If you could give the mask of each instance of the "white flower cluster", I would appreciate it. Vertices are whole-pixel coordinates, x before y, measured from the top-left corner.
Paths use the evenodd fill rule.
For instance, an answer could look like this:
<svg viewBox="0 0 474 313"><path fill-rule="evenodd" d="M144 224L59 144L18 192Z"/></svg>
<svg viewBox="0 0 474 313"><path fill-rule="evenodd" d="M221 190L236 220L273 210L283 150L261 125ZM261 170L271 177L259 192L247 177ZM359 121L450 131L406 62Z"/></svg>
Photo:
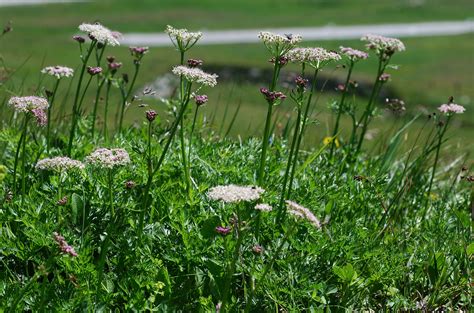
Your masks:
<svg viewBox="0 0 474 313"><path fill-rule="evenodd" d="M49 105L47 100L45 98L34 96L28 96L24 97L11 97L8 103L9 105L14 107L15 111L20 112L31 112L34 110L39 110L43 111L47 109Z"/></svg>
<svg viewBox="0 0 474 313"><path fill-rule="evenodd" d="M41 72L41 73L50 75L55 77L58 79L65 77L72 77L74 73L74 70L68 67L60 66L51 66L49 67L45 67Z"/></svg>
<svg viewBox="0 0 474 313"><path fill-rule="evenodd" d="M260 203L255 206L255 209L260 211L269 212L273 210L272 206L266 203Z"/></svg>
<svg viewBox="0 0 474 313"><path fill-rule="evenodd" d="M308 64L313 67L319 69L326 65L330 62L340 60L341 56L335 52L329 51L323 48L318 47L316 48L295 48L289 51L287 54L288 59L292 62L300 63L304 63Z"/></svg>
<svg viewBox="0 0 474 313"><path fill-rule="evenodd" d="M465 109L463 106L457 104L451 103L447 104L443 104L439 107L438 108L439 111L446 114L453 113L460 114L464 113Z"/></svg>
<svg viewBox="0 0 474 313"><path fill-rule="evenodd" d="M212 87L217 86L217 81L218 75L214 74L209 74L205 72L198 68L192 68L180 65L181 66L175 66L172 70L173 73L178 76L183 76L190 82L195 82Z"/></svg>
<svg viewBox="0 0 474 313"><path fill-rule="evenodd" d="M178 50L183 50L185 51L192 47L202 36L202 32L190 32L186 29L177 29L167 24L165 31L169 36L172 42Z"/></svg>
<svg viewBox="0 0 474 313"><path fill-rule="evenodd" d="M112 31L98 23L92 24L83 23L79 26L79 30L84 32L101 44L106 44L112 46L116 46L120 44L117 39L120 37L120 33Z"/></svg>
<svg viewBox="0 0 474 313"><path fill-rule="evenodd" d="M128 153L125 149L117 148L115 149L99 148L86 157L86 162L90 164L94 165L98 167L111 169L117 166L121 166L126 165L131 161Z"/></svg>
<svg viewBox="0 0 474 313"><path fill-rule="evenodd" d="M292 201L287 200L286 202L288 211L291 214L299 218L305 219L310 223L317 228L321 228L321 224L320 222L312 212L308 209Z"/></svg>
<svg viewBox="0 0 474 313"><path fill-rule="evenodd" d="M362 42L363 41L369 42L366 45L367 49L376 50L378 54L386 52L396 52L396 51L400 52L405 50L405 46L402 41L396 38L386 37L380 35L368 34L361 38Z"/></svg>
<svg viewBox="0 0 474 313"><path fill-rule="evenodd" d="M210 199L215 200L220 200L226 203L237 203L243 201L254 201L259 199L261 194L266 190L259 187L253 186L245 186L229 185L224 186L217 186L210 189L207 195Z"/></svg>
<svg viewBox="0 0 474 313"><path fill-rule="evenodd" d="M74 169L80 170L84 169L84 165L81 161L71 159L67 157L56 157L52 158L46 158L41 160L37 162L36 167L37 170L46 170L58 172L67 172L71 170L76 170Z"/></svg>
<svg viewBox="0 0 474 313"><path fill-rule="evenodd" d="M275 57L280 57L285 55L288 51L296 46L302 39L301 35L295 35L291 34L283 35L271 33L272 32L263 31L258 33L258 38L264 43L267 48L272 54Z"/></svg>
<svg viewBox="0 0 474 313"><path fill-rule="evenodd" d="M340 53L348 57L350 60L355 61L363 59L367 59L369 55L366 52L355 49L348 47L346 47L340 46Z"/></svg>

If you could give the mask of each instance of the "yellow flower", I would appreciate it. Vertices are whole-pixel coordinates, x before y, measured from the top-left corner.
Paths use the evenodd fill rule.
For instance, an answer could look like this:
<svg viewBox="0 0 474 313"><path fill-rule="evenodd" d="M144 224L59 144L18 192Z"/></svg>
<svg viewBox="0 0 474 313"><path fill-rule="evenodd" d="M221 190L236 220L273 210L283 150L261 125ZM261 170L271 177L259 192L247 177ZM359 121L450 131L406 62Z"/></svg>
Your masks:
<svg viewBox="0 0 474 313"><path fill-rule="evenodd" d="M337 138L335 138L327 136L323 140L324 145L328 145L332 143L333 141L333 139L336 147L337 148L341 147L340 146L340 143Z"/></svg>

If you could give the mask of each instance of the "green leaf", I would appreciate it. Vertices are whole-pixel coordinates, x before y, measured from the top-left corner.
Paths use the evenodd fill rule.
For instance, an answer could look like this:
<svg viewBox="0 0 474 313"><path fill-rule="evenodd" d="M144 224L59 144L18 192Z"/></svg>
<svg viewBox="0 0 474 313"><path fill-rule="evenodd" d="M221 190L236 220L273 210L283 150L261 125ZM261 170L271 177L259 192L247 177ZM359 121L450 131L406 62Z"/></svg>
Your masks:
<svg viewBox="0 0 474 313"><path fill-rule="evenodd" d="M72 208L72 219L73 223L76 223L77 221L78 212L82 210L84 206L84 202L82 198L82 197L75 193L72 196L72 200L71 204Z"/></svg>

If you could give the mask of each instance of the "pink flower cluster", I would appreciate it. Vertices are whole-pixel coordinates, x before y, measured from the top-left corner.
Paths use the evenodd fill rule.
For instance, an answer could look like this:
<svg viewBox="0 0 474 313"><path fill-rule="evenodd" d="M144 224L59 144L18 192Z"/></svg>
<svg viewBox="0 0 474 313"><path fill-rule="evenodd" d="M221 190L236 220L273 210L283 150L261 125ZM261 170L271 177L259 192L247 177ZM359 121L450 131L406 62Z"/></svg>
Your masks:
<svg viewBox="0 0 474 313"><path fill-rule="evenodd" d="M321 224L319 220L309 209L302 206L292 201L287 200L286 202L288 210L289 213L294 216L300 218L307 220L308 222L318 229L321 228Z"/></svg>
<svg viewBox="0 0 474 313"><path fill-rule="evenodd" d="M355 49L348 47L346 47L340 46L340 53L348 57L350 60L355 61L363 59L367 59L369 55L366 52Z"/></svg>
<svg viewBox="0 0 474 313"><path fill-rule="evenodd" d="M99 148L86 157L86 161L90 164L103 168L111 169L117 166L122 166L126 165L130 162L130 158L128 152L124 149L119 148L115 149Z"/></svg>
<svg viewBox="0 0 474 313"><path fill-rule="evenodd" d="M24 97L13 97L9 100L8 104L14 108L18 112L31 113L36 119L38 126L45 126L47 123L47 116L45 112L49 105L47 100L45 98L33 96L28 96Z"/></svg>
<svg viewBox="0 0 474 313"><path fill-rule="evenodd" d="M77 257L78 255L72 246L68 245L68 243L66 242L64 237L60 235L56 232L54 232L53 235L54 240L55 240L59 247L62 253L67 254L73 257Z"/></svg>
<svg viewBox="0 0 474 313"><path fill-rule="evenodd" d="M285 95L281 92L276 92L270 91L266 88L260 88L260 91L264 96L267 101L267 102L272 103L276 102L278 100L282 100L286 99L286 95Z"/></svg>
<svg viewBox="0 0 474 313"><path fill-rule="evenodd" d="M463 106L457 104L451 103L449 104L443 104L439 107L438 108L439 111L446 114L454 113L456 114L460 114L464 113L465 109Z"/></svg>

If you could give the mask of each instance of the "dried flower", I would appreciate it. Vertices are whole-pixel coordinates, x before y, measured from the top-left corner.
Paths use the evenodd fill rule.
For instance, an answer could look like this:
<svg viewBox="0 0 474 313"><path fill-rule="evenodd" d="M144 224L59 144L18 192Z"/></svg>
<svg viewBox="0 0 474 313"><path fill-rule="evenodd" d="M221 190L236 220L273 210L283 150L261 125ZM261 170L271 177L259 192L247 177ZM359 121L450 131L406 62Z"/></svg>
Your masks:
<svg viewBox="0 0 474 313"><path fill-rule="evenodd" d="M287 54L287 56L291 62L298 63L304 63L309 65L316 69L320 69L328 64L333 61L337 61L341 59L341 57L338 53L326 50L327 49L316 47L318 48L297 48L290 50Z"/></svg>
<svg viewBox="0 0 474 313"><path fill-rule="evenodd" d="M84 169L84 165L81 161L71 159L67 157L56 157L52 158L46 158L41 160L37 162L36 166L36 170L45 170L59 172L59 173L63 172L67 172L73 170L80 170Z"/></svg>
<svg viewBox="0 0 474 313"><path fill-rule="evenodd" d="M172 70L173 73L178 76L182 76L190 82L196 82L208 86L213 87L217 85L217 79L218 75L214 74L209 74L205 72L198 68L192 68L184 66L175 66Z"/></svg>
<svg viewBox="0 0 474 313"><path fill-rule="evenodd" d="M8 103L9 105L14 107L15 111L20 112L28 113L38 109L42 110L46 110L49 106L48 102L45 98L33 96L28 96L24 97L11 97Z"/></svg>
<svg viewBox="0 0 474 313"><path fill-rule="evenodd" d="M79 30L80 30L88 34L88 35L92 40L96 40L99 43L105 45L115 46L119 45L119 41L116 39L120 37L120 33L116 32L113 32L107 28L98 23L92 24L83 23L79 26Z"/></svg>
<svg viewBox="0 0 474 313"><path fill-rule="evenodd" d="M204 105L208 100L208 96L206 95L196 95L194 96L195 102L198 106Z"/></svg>
<svg viewBox="0 0 474 313"><path fill-rule="evenodd" d="M200 66L202 66L203 65L203 61L198 59L190 59L188 60L187 61L188 67L193 68Z"/></svg>
<svg viewBox="0 0 474 313"><path fill-rule="evenodd" d="M72 246L71 246L66 242L64 237L60 235L56 232L54 232L53 235L54 240L55 240L59 247L61 252L65 254L67 254L73 257L77 257L78 255Z"/></svg>
<svg viewBox="0 0 474 313"><path fill-rule="evenodd" d="M157 115L157 112L153 110L149 110L147 111L146 112L146 117L149 122L153 122L155 119Z"/></svg>
<svg viewBox="0 0 474 313"><path fill-rule="evenodd" d="M92 76L102 73L102 68L100 67L94 67L88 66L87 68L87 72Z"/></svg>
<svg viewBox="0 0 474 313"><path fill-rule="evenodd" d="M56 77L58 79L65 77L72 77L74 72L74 70L68 67L60 66L52 66L44 68L41 72L49 75Z"/></svg>
<svg viewBox="0 0 474 313"><path fill-rule="evenodd" d="M441 112L447 114L455 113L456 114L461 114L465 112L465 108L462 106L457 104L451 103L447 104L443 104L437 109Z"/></svg>
<svg viewBox="0 0 474 313"><path fill-rule="evenodd" d="M272 206L266 203L260 203L255 206L255 209L260 211L269 212L273 210Z"/></svg>
<svg viewBox="0 0 474 313"><path fill-rule="evenodd" d="M278 92L270 91L266 88L260 88L260 91L264 96L268 103L272 104L276 102L278 100L282 101L282 100L286 99L286 94L285 96L282 92Z"/></svg>
<svg viewBox="0 0 474 313"><path fill-rule="evenodd" d="M391 56L395 52L399 51L400 52L405 50L405 45L399 39L381 36L377 35L369 34L362 37L361 40L369 43L365 44L368 49L375 50L378 55L382 55Z"/></svg>
<svg viewBox="0 0 474 313"><path fill-rule="evenodd" d="M231 227L216 226L215 231L221 235L225 236L229 234L231 231L232 230Z"/></svg>
<svg viewBox="0 0 474 313"><path fill-rule="evenodd" d="M202 32L190 32L186 29L176 29L169 25L167 25L165 31L169 36L174 46L180 51L186 51L190 49L202 36Z"/></svg>
<svg viewBox="0 0 474 313"><path fill-rule="evenodd" d="M31 112L35 118L37 123L37 125L42 127L47 125L48 119L45 110L37 108L38 109L35 109L31 110Z"/></svg>
<svg viewBox="0 0 474 313"><path fill-rule="evenodd" d="M230 184L232 185L221 186L212 187L208 193L208 197L213 200L220 200L226 203L237 203L243 201L254 201L259 199L262 192L264 192L264 189L254 186L239 186Z"/></svg>
<svg viewBox="0 0 474 313"><path fill-rule="evenodd" d="M67 204L68 198L69 197L65 196L64 197L60 199L57 201L57 205L61 206L65 206Z"/></svg>
<svg viewBox="0 0 474 313"><path fill-rule="evenodd" d="M86 157L86 161L90 164L102 168L106 168L111 169L118 166L122 166L126 165L131 162L128 152L124 149L118 148L115 149L99 148Z"/></svg>
<svg viewBox="0 0 474 313"><path fill-rule="evenodd" d="M344 55L350 59L350 60L355 62L356 61L364 59L367 59L369 55L366 52L355 49L348 47L346 47L340 46L340 52L343 56Z"/></svg>
<svg viewBox="0 0 474 313"><path fill-rule="evenodd" d="M399 99L391 99L387 98L386 100L386 104L388 105L390 110L395 114L399 115L405 112L406 110L404 101Z"/></svg>
<svg viewBox="0 0 474 313"><path fill-rule="evenodd" d="M130 190L131 189L135 188L136 184L134 181L130 180L126 182L125 183L125 188Z"/></svg>
<svg viewBox="0 0 474 313"><path fill-rule="evenodd" d="M292 215L306 220L318 229L322 227L320 222L312 212L308 209L292 201L287 200L286 202L288 211Z"/></svg>
<svg viewBox="0 0 474 313"><path fill-rule="evenodd" d="M279 57L283 56L290 50L296 46L303 38L299 35L294 35L290 34L280 35L265 31L258 34L258 38L261 39L264 44L276 59L280 60Z"/></svg>

